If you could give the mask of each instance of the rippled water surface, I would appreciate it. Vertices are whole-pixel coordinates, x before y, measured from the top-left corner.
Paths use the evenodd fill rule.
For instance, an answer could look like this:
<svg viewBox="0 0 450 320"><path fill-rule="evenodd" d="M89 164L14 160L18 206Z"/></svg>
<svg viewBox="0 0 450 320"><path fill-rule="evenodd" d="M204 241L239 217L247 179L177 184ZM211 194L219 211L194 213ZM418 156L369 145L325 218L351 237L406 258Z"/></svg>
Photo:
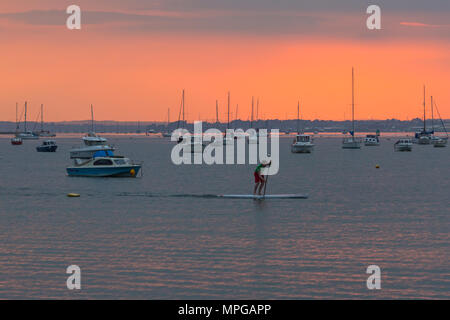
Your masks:
<svg viewBox="0 0 450 320"><path fill-rule="evenodd" d="M174 166L170 159L172 143L166 139L144 137L112 136L108 140L119 148L119 153L144 162L143 177L134 179L118 178L72 178L65 175L65 167L70 164L69 149L80 144L80 138L56 138L59 148L56 154L36 153L35 148L39 141L26 141L23 146L13 147L7 138L0 138L0 298L54 298L221 299L382 298L450 298L450 165L450 147L440 149L415 145L412 153L397 153L392 150L395 139L383 139L381 147L366 147L360 150L343 150L338 138L317 138L314 154L290 154L290 139L280 139L280 173L269 180L268 193L309 193L308 200L269 200L263 201L191 197L187 195L238 193L249 194L253 186L252 166ZM82 290L70 292L66 287L66 267L73 264L79 265L82 273ZM382 290L369 291L366 286L366 267L373 264L379 265L382 273ZM66 198L69 192L82 194L80 198Z"/></svg>

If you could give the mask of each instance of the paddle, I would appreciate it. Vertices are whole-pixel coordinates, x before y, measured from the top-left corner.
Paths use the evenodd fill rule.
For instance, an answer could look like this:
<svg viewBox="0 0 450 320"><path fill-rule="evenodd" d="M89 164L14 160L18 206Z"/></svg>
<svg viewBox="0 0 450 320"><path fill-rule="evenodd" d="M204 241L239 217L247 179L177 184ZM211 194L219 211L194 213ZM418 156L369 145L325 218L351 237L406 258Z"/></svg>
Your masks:
<svg viewBox="0 0 450 320"><path fill-rule="evenodd" d="M264 193L263 197L265 198L266 194L266 189L268 181L269 176L267 175L265 178Z"/></svg>
<svg viewBox="0 0 450 320"><path fill-rule="evenodd" d="M266 194L266 189L268 181L269 175L266 175L265 178L264 193L263 197L265 198ZM271 160L268 165L269 167L271 164Z"/></svg>

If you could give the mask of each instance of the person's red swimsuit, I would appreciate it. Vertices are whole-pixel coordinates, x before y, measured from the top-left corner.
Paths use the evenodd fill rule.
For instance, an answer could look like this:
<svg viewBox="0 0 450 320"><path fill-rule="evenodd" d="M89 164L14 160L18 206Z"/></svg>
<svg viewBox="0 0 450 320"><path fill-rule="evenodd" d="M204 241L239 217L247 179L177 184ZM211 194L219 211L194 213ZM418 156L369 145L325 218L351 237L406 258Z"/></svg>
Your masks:
<svg viewBox="0 0 450 320"><path fill-rule="evenodd" d="M261 179L257 172L254 172L255 182L256 183L263 182L263 180L261 180Z"/></svg>

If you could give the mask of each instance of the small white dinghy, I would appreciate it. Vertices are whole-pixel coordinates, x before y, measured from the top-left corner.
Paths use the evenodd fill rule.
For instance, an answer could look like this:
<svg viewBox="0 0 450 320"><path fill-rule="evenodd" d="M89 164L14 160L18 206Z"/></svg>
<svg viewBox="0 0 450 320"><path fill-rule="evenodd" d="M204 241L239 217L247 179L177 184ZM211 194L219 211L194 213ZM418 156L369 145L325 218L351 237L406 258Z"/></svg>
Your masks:
<svg viewBox="0 0 450 320"><path fill-rule="evenodd" d="M307 199L309 195L303 194L288 194L260 195L246 194L239 195L235 194L237 195L219 195L217 196L221 198L242 199Z"/></svg>

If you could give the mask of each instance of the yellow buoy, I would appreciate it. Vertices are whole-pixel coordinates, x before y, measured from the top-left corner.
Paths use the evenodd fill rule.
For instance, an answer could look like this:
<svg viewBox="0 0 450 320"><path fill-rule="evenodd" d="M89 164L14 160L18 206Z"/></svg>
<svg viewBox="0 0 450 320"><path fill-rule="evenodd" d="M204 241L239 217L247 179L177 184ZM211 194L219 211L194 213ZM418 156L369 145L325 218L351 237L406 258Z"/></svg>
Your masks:
<svg viewBox="0 0 450 320"><path fill-rule="evenodd" d="M69 193L68 195L67 193L67 197L80 197L80 194L73 193Z"/></svg>
<svg viewBox="0 0 450 320"><path fill-rule="evenodd" d="M378 165L376 165L376 168L379 169L381 167Z"/></svg>
<svg viewBox="0 0 450 320"><path fill-rule="evenodd" d="M131 169L130 172L131 175L134 176L135 176L136 173L134 169Z"/></svg>

